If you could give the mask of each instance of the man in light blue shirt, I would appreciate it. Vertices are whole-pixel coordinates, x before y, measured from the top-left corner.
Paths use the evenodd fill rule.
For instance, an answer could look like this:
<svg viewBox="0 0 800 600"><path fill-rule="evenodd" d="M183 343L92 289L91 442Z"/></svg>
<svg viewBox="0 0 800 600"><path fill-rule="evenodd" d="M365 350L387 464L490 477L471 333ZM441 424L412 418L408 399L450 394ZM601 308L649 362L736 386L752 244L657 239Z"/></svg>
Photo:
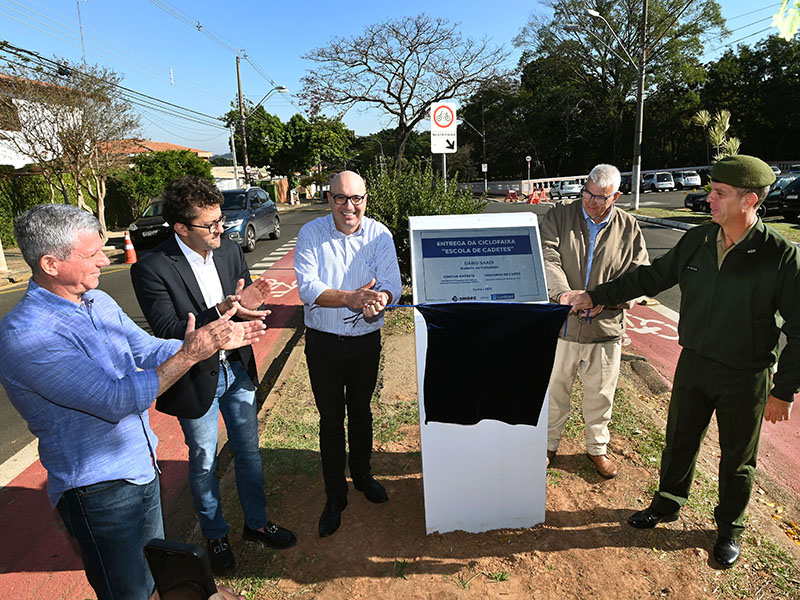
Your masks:
<svg viewBox="0 0 800 600"><path fill-rule="evenodd" d="M242 324L229 321L233 311L195 332L194 317L190 316L184 343L150 337L130 320L107 294L97 290L101 268L110 263L104 252L99 223L91 214L67 205L46 204L32 208L16 220L14 232L23 255L34 274L25 295L0 323L0 379L12 404L26 420L30 431L39 438L39 456L48 473L48 496L64 522L67 530L78 542L86 574L99 600L118 598L145 600L153 593L153 582L143 554L143 545L155 537L164 537L155 450L158 440L150 428L147 411L153 400L198 362L223 349L232 349L250 343L264 327L260 322Z"/></svg>
<svg viewBox="0 0 800 600"><path fill-rule="evenodd" d="M370 402L376 384L380 354L380 331L385 307L401 295L400 274L392 236L386 227L364 215L367 199L365 183L358 174L346 170L332 180L328 197L331 214L314 220L303 226L298 236L294 265L306 327L306 355L312 388L320 415L320 448L327 501L319 522L319 535L323 538L334 533L340 525L342 512L347 505L346 460L344 418L347 410L350 474L355 488L363 492L369 501L379 503L389 500L387 492L371 475L372 421Z"/></svg>

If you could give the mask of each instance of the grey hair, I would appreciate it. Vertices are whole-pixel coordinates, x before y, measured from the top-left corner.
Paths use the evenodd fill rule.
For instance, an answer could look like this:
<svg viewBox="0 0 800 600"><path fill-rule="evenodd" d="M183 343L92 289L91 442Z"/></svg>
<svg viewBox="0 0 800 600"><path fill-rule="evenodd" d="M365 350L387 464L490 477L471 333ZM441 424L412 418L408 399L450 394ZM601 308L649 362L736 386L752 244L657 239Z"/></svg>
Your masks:
<svg viewBox="0 0 800 600"><path fill-rule="evenodd" d="M39 273L41 257L51 255L65 261L70 255L74 247L78 232L102 232L100 222L91 214L74 206L59 204L43 204L35 206L16 218L14 225L14 236L25 260L35 275Z"/></svg>
<svg viewBox="0 0 800 600"><path fill-rule="evenodd" d="M619 189L621 181L621 175L617 167L609 164L598 164L590 172L587 179L601 188L605 188L611 186L615 194Z"/></svg>
<svg viewBox="0 0 800 600"><path fill-rule="evenodd" d="M758 200L754 207L757 208L763 203L767 196L772 185L765 186L756 188L736 188L740 196L743 196L748 193L752 193L756 195Z"/></svg>

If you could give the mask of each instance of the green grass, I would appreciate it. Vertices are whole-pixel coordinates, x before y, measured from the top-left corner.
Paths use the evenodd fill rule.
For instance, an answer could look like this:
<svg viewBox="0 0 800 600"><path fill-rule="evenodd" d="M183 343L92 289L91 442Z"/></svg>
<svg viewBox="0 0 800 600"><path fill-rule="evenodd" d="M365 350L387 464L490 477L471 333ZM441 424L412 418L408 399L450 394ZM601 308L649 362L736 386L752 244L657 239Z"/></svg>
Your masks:
<svg viewBox="0 0 800 600"><path fill-rule="evenodd" d="M306 366L303 360L287 380L281 390L281 398L269 413L267 425L264 429L260 439L266 480L271 481L283 474L294 474L301 473L313 477L319 472L319 429L318 414L311 395Z"/></svg>
<svg viewBox="0 0 800 600"><path fill-rule="evenodd" d="M508 571L495 571L490 573L486 572L483 573L489 580L495 583L503 582L508 580L510 575Z"/></svg>
<svg viewBox="0 0 800 600"><path fill-rule="evenodd" d="M470 588L472 582L478 575L477 573L468 578L466 575L458 574L456 578L456 585L460 588L466 590Z"/></svg>
<svg viewBox="0 0 800 600"><path fill-rule="evenodd" d="M610 430L615 434L635 439L635 448L645 464L654 465L659 463L665 441L665 437L662 428L654 426L654 424L636 413L630 400L624 392L618 388L615 392L614 406Z"/></svg>
<svg viewBox="0 0 800 600"><path fill-rule="evenodd" d="M406 572L409 565L406 559L395 559L393 563L394 576L398 578L407 579Z"/></svg>

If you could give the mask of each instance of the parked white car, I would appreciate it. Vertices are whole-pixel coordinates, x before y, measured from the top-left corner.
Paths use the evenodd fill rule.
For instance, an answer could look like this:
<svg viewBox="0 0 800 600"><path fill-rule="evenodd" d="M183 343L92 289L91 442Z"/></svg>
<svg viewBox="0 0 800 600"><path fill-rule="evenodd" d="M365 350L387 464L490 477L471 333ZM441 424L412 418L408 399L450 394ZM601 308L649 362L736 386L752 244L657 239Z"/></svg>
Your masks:
<svg viewBox="0 0 800 600"><path fill-rule="evenodd" d="M578 180L561 180L563 181L556 182L550 193L551 198L558 199L573 197L578 198L581 194L583 186Z"/></svg>
<svg viewBox="0 0 800 600"><path fill-rule="evenodd" d="M701 187L701 179L699 174L695 171L684 171L673 173L673 178L676 189L682 189L686 188L695 189Z"/></svg>
<svg viewBox="0 0 800 600"><path fill-rule="evenodd" d="M652 173L649 173L644 176L642 184L642 189L646 191L649 190L654 192L657 191L670 191L675 189L675 184L671 173L667 172L656 172Z"/></svg>

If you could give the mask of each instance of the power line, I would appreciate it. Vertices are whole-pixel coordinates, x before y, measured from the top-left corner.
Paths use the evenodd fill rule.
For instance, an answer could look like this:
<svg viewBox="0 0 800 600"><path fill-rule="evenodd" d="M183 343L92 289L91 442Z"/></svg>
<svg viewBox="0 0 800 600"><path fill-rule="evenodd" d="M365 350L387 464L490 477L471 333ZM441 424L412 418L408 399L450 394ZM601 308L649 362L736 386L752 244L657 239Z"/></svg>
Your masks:
<svg viewBox="0 0 800 600"><path fill-rule="evenodd" d="M155 110L209 127L228 129L218 117L210 115L140 92L113 82L106 81L104 82L121 91L121 95L132 104L149 108ZM43 57L37 53L19 47L6 42L1 49L23 60L34 59L42 66L52 70L64 66L53 60ZM72 70L87 77L93 76L78 69L72 68ZM11 64L20 64L13 61L7 61Z"/></svg>
<svg viewBox="0 0 800 600"><path fill-rule="evenodd" d="M240 55L260 76L274 87L278 85L274 80L254 59L250 57L245 49L238 49L235 42L215 33L205 26L199 21L184 13L165 0L148 0L154 5L183 23L196 29L215 43L233 54ZM293 107L304 114L303 109L297 106L293 101L289 100Z"/></svg>
<svg viewBox="0 0 800 600"><path fill-rule="evenodd" d="M726 44L721 45L706 52L700 57L702 58L718 51L725 48L728 48L742 41L768 31L772 28L768 27L733 41Z"/></svg>
<svg viewBox="0 0 800 600"><path fill-rule="evenodd" d="M734 20L760 12L764 10L770 9L774 10L780 7L781 3L773 3L768 5L767 5L757 9L728 18L727 21L731 21Z"/></svg>
<svg viewBox="0 0 800 600"><path fill-rule="evenodd" d="M12 11L23 18L17 18L6 12L0 10L1 14L25 26L77 48L81 48L78 38L77 29L66 24L71 20L55 11L49 11L58 18L49 16L15 0L0 0L0 7L4 7L6 11ZM94 35L86 35L86 45L95 54L120 64L124 64L128 68L163 82L167 74L166 68L144 61L140 58L122 49L117 48ZM209 88L200 86L187 82L181 81L175 86L195 91L226 101L228 97ZM46 10L50 10L34 2L30 2ZM8 3L10 3L22 8L16 8Z"/></svg>

